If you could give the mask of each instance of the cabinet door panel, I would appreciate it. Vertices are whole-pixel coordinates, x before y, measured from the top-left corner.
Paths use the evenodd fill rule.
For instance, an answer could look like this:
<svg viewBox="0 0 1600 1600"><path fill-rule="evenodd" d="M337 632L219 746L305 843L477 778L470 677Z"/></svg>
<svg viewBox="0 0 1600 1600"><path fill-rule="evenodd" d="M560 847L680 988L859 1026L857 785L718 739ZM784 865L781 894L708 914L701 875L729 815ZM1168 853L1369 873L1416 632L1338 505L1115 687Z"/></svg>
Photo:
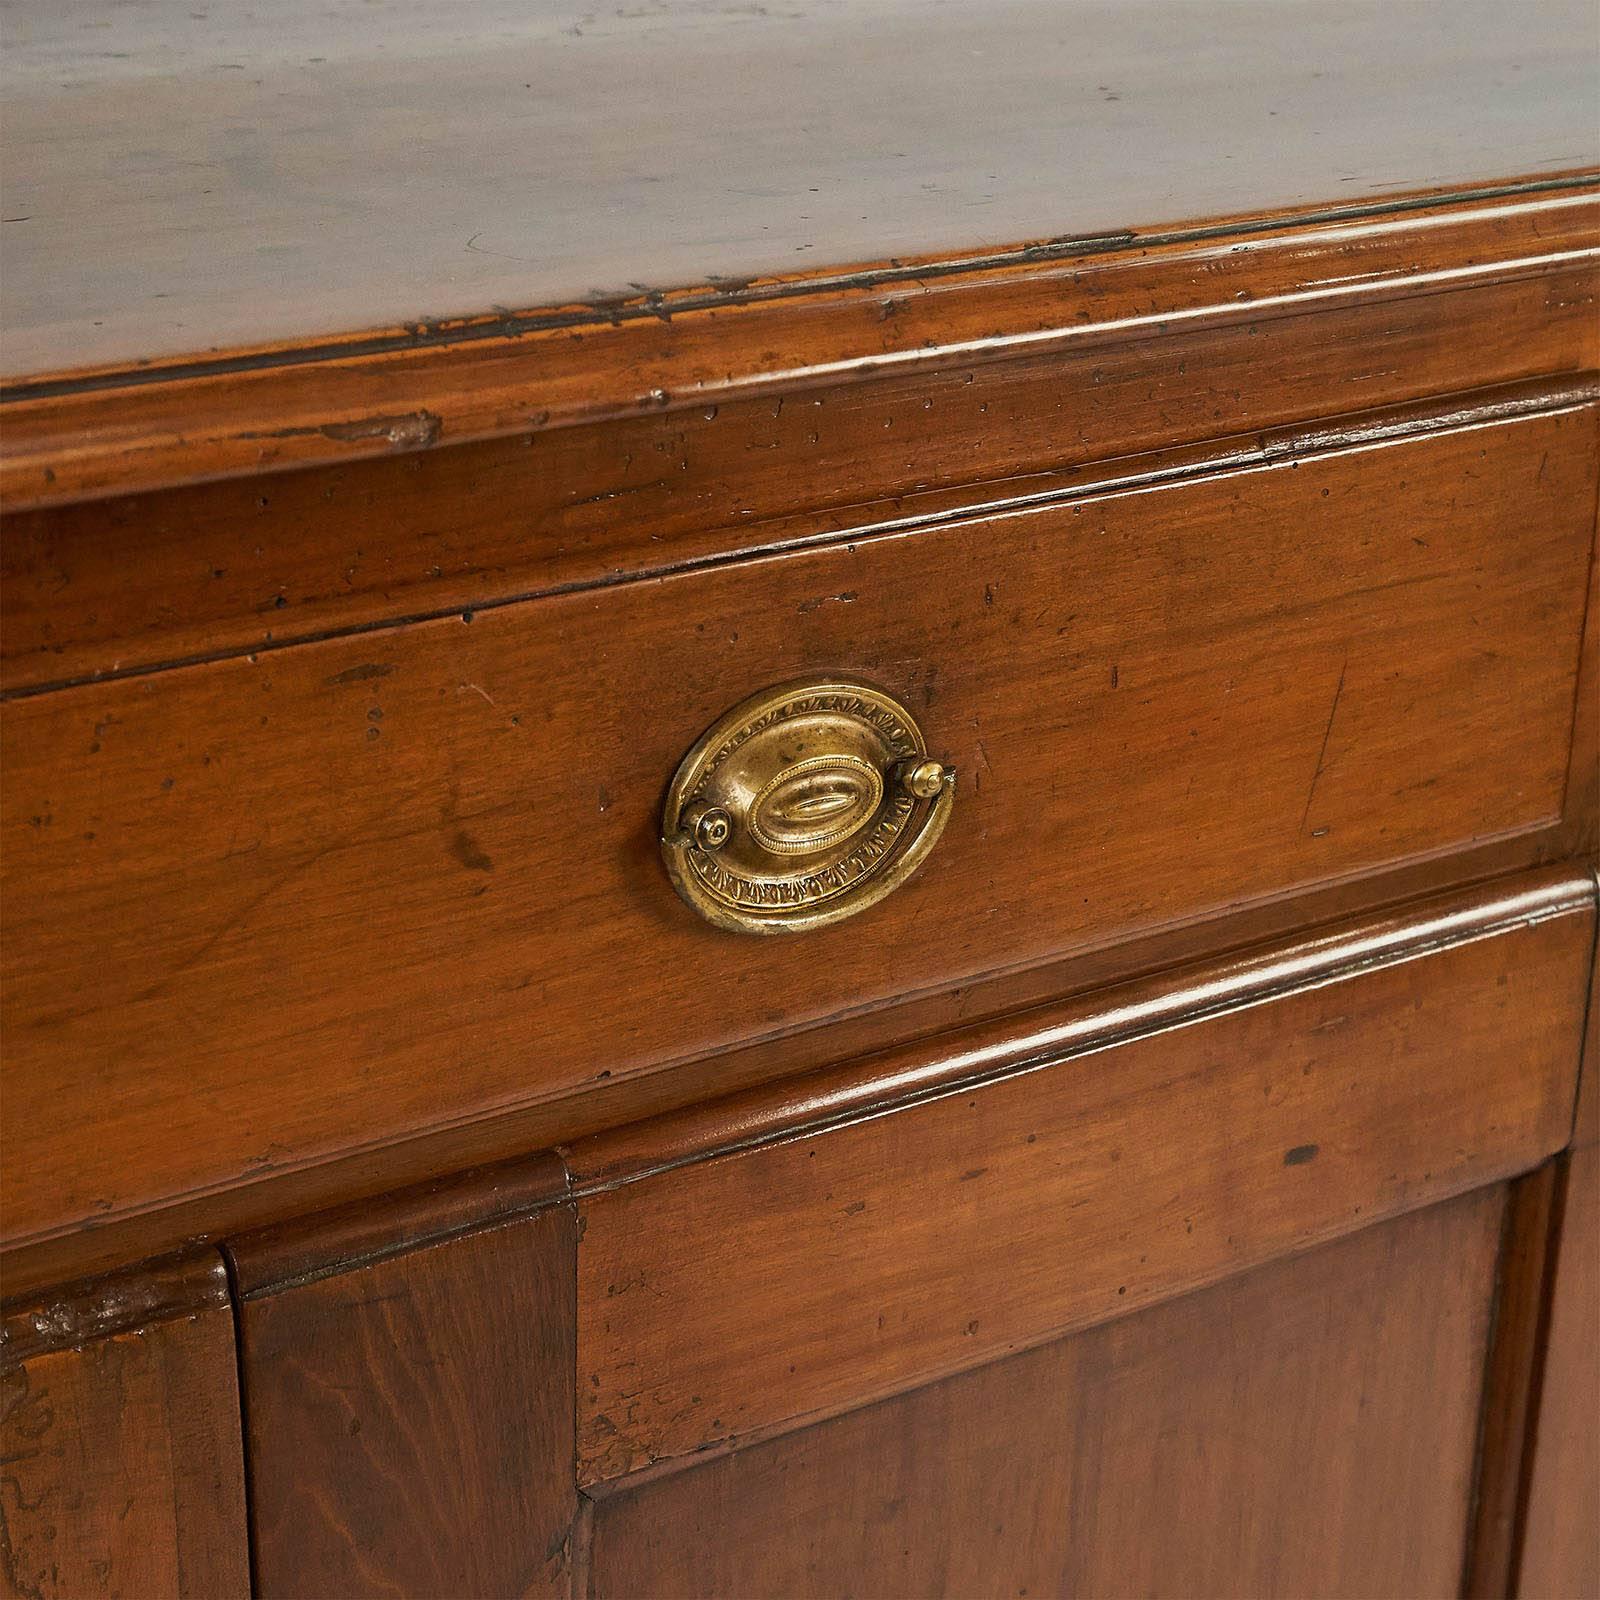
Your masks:
<svg viewBox="0 0 1600 1600"><path fill-rule="evenodd" d="M682 1596L1291 1596L1453 1595L1459 1579L1504 1196L1500 1185L1409 1215L1158 1307L715 1460L604 1494L596 1504L591 1591L597 1600Z"/></svg>
<svg viewBox="0 0 1600 1600"><path fill-rule="evenodd" d="M560 1162L537 1156L513 1167L470 1174L400 1196L242 1238L232 1245L242 1297L241 1322L258 1592L262 1596L493 1596L566 1597L573 1511L573 1215L560 1201Z"/></svg>
<svg viewBox="0 0 1600 1600"><path fill-rule="evenodd" d="M0 1377L0 1594L34 1600L80 1600L116 1596L225 1600L250 1593L234 1330L223 1263L213 1251L149 1264L7 1309Z"/></svg>

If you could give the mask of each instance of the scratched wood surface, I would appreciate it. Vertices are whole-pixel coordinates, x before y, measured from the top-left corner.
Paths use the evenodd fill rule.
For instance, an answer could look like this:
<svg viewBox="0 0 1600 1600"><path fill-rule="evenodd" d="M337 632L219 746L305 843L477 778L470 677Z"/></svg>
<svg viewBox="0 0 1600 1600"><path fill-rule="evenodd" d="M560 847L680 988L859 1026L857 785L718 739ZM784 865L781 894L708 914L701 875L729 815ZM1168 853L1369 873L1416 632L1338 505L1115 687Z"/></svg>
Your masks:
<svg viewBox="0 0 1600 1600"><path fill-rule="evenodd" d="M780 1137L750 1129L738 1100L708 1114L698 1153L667 1136L652 1156L647 1128L626 1136L624 1161L611 1160L605 1134L572 1153L584 1226L579 1254L579 1475L590 1483L851 1406L1177 1294L1295 1249L1531 1167L1567 1140L1594 926L1589 904L1371 971L1353 955L1352 973L1254 1005L1080 1055L1039 1052L1049 1066L875 1115L871 1110ZM1196 979L1197 1014L1208 987Z"/></svg>
<svg viewBox="0 0 1600 1600"><path fill-rule="evenodd" d="M1182 1299L790 1435L603 1496L596 1505L591 1593L598 1600L709 1600L713 1597L1066 1595L1443 1597L1455 1595L1473 1460L1479 1381L1492 1299L1502 1191L1492 1187L1376 1227Z"/></svg>
<svg viewBox="0 0 1600 1600"><path fill-rule="evenodd" d="M215 1252L200 1252L6 1307L0 1367L0 1592L12 1600L87 1600L97 1596L182 1597L186 1600L242 1600L250 1594L237 1371L232 1315L222 1260Z"/></svg>
<svg viewBox="0 0 1600 1600"><path fill-rule="evenodd" d="M567 1597L576 1500L572 1476L574 1215L560 1200L563 1184L560 1161L537 1156L524 1163L233 1241L228 1245L241 1290L241 1368L246 1393L256 1591L263 1598L392 1595Z"/></svg>
<svg viewBox="0 0 1600 1600"><path fill-rule="evenodd" d="M840 0L779 8L701 4L597 10L559 1L478 0L441 9L422 0L187 9L145 0L108 10L87 0L21 0L10 7L4 76L11 164L3 239L8 373L122 362L513 307L547 306L871 260L1077 236L1301 203L1366 201L1398 190L1595 164L1600 152L1592 117L1593 10L1575 0L1433 4L1148 4Z"/></svg>
<svg viewBox="0 0 1600 1600"><path fill-rule="evenodd" d="M1331 879L1555 823L1563 807L1594 492L1593 407L1560 403L1552 412L1313 454L1261 467L484 613L38 696L9 705L4 722L5 1065L8 1238L51 1233L563 1094L893 999ZM954 820L928 869L867 919L813 934L802 962L781 942L731 940L700 923L671 893L654 840L661 787L701 728L759 684L847 666L903 695L962 777ZM119 1103L119 1141L96 1138L109 1092Z"/></svg>
<svg viewBox="0 0 1600 1600"><path fill-rule="evenodd" d="M951 1030L998 1024L1021 1011L1042 1006L1093 1004L1093 996L1133 974L1167 974L1281 941L1317 943L1352 917L1410 917L1417 903L1463 882L1485 881L1546 862L1562 877L1571 871L1565 826L1490 841L1447 856L1425 858L1404 867L1349 877L1299 893L1180 923L1110 945L863 1011L846 1006L818 1028L758 1040L641 1077L598 1081L581 1095L520 1107L477 1122L416 1128L401 1142L347 1153L316 1165L256 1173L233 1186L4 1250L0 1263L7 1286L20 1293L109 1269L207 1231L218 1238L347 1203L360 1203L464 1169L687 1111L735 1093L778 1087L797 1074L829 1080L841 1071L853 1078L863 1060L885 1052L926 1053Z"/></svg>

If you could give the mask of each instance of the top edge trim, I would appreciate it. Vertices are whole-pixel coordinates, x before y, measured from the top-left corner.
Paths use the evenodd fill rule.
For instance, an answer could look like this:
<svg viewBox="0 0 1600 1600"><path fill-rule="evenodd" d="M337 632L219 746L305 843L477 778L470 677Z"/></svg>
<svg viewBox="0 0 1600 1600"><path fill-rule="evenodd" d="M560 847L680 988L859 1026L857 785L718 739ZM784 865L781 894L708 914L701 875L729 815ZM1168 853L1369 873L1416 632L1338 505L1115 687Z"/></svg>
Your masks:
<svg viewBox="0 0 1600 1600"><path fill-rule="evenodd" d="M515 339L535 334L659 320L663 315L764 305L821 293L870 291L896 284L1110 254L1123 249L1143 249L1267 235L1306 226L1330 225L1530 196L1600 190L1600 170L1585 170L1443 191L1427 191L1349 205L1316 207L1205 223L1063 236L981 252L819 271L810 274L727 283L714 280L674 290L654 290L626 299L600 298L563 307L546 307L427 321L284 346L248 347L152 364L0 380L0 406L215 377Z"/></svg>

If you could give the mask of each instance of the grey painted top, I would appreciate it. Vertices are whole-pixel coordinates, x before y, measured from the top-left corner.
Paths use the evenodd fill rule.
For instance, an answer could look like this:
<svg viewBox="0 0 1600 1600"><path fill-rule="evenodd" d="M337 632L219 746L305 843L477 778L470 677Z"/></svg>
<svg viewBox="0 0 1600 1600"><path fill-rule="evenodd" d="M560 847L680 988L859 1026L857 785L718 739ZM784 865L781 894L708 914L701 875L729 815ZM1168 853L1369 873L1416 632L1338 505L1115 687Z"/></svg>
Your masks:
<svg viewBox="0 0 1600 1600"><path fill-rule="evenodd" d="M1590 0L688 0L582 4L532 0L4 0L4 174L0 258L3 370L12 375L352 331L433 317L560 304L595 295L1135 228L1304 203L1355 202L1422 185L1462 186L1600 162L1596 112L1600 9Z"/></svg>

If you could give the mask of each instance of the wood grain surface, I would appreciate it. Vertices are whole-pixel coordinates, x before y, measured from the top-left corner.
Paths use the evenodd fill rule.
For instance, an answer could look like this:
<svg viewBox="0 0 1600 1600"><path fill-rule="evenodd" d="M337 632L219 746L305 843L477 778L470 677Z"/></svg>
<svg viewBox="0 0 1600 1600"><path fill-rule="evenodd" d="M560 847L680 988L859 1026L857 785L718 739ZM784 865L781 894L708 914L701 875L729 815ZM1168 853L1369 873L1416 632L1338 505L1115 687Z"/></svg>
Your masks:
<svg viewBox="0 0 1600 1600"><path fill-rule="evenodd" d="M1173 1596L1454 1596L1458 1575L1499 1229L1500 1191L1493 1187L1376 1227L1156 1308L870 1407L601 1498L596 1507L591 1593L598 1600L706 1600L719 1596Z"/></svg>
<svg viewBox="0 0 1600 1600"><path fill-rule="evenodd" d="M438 450L8 513L0 554L8 620L0 646L4 693L289 645L302 640L736 558L742 552L834 544L1022 496L1039 498L1265 462L1378 435L1398 436L1448 416L1509 414L1594 382L1600 351L1594 268L1583 266L1549 276L1364 300L1336 309L1239 321L1236 301L1219 318L1183 322L1156 340L1136 334L1057 352L868 380L857 373L783 397L744 398ZM1463 349L1461 325L1482 333Z"/></svg>
<svg viewBox="0 0 1600 1600"><path fill-rule="evenodd" d="M845 1119L747 1138L737 1101L723 1112L730 1142L708 1141L701 1159L665 1140L658 1159L636 1154L630 1176L588 1151L603 1175L590 1190L579 1153L579 1455L581 1480L591 1483L848 1407L1191 1289L1290 1251L1531 1167L1566 1141L1593 944L1590 906L1437 951L1284 992L1278 998L1083 1054L1041 1052L1036 1068L923 1099Z"/></svg>
<svg viewBox="0 0 1600 1600"><path fill-rule="evenodd" d="M660 412L683 414L765 395L772 404L808 390L902 375L921 377L1019 357L1061 356L1211 329L1224 367L1238 360L1240 341L1279 319L1454 291L1538 282L1552 323L1563 323L1567 301L1590 296L1600 214L1593 175L1487 195L1412 195L1385 206L1204 218L1195 227L991 250L973 258L882 261L864 270L636 296L515 316L498 313L326 343L293 345L68 378L40 377L5 388L0 497L7 509L330 462L422 453L487 437L536 438L547 429ZM1406 386L1405 367L1417 358L1413 313L1397 311L1399 371L1348 362L1335 337L1309 336L1316 355L1289 382L1303 393L1305 374L1330 364L1316 410L1338 410L1429 391ZM1451 346L1455 389L1478 381L1476 343L1500 348L1512 375L1539 375L1546 333L1527 328L1521 358L1494 316L1472 315L1467 300L1458 304L1478 338ZM1231 389L1273 387L1247 376L1219 386L1213 404L1223 424L1241 405ZM1191 350L1202 395L1209 351ZM1392 325L1356 318L1382 344ZM1146 384L1142 396L1161 410L1162 388ZM1591 286L1574 290L1569 274L1588 270Z"/></svg>
<svg viewBox="0 0 1600 1600"><path fill-rule="evenodd" d="M1596 503L1597 547L1590 569L1586 603L1585 635L1580 651L1580 666L1565 811L1568 832L1564 853L1572 859L1593 864L1600 861L1600 503ZM1595 1107L1600 1098L1600 1086L1594 1081L1600 1074L1586 1075L1589 1117L1600 1123Z"/></svg>
<svg viewBox="0 0 1600 1600"><path fill-rule="evenodd" d="M1550 1318L1543 1329L1542 1382L1530 1461L1515 1592L1529 1600L1584 1600L1600 1592L1600 1146L1591 1143L1570 1155L1564 1170L1559 1246L1554 1258Z"/></svg>
<svg viewBox="0 0 1600 1600"><path fill-rule="evenodd" d="M1114 234L1135 226L1303 203L1372 201L1405 190L1600 162L1586 68L1598 40L1591 10L1573 0L1337 5L1031 3L1005 0L956 7L906 0L750 8L710 5L610 9L486 0L439 10L418 0L348 7L284 0L269 15L233 7L183 12L142 0L106 12L81 0L20 0L11 7L4 72L13 167L4 233L9 373L149 358L529 305L558 306L614 295L1017 241Z"/></svg>
<svg viewBox="0 0 1600 1600"><path fill-rule="evenodd" d="M1491 1334L1484 1371L1473 1511L1469 1524L1461 1589L1464 1600L1494 1600L1514 1592L1533 1422L1539 1405L1539 1377L1546 1336L1549 1276L1553 1263L1553 1227L1558 1219L1561 1165L1559 1156L1508 1184L1493 1303Z"/></svg>
<svg viewBox="0 0 1600 1600"><path fill-rule="evenodd" d="M541 1101L873 1005L1348 875L1555 824L1563 806L1594 491L1593 407L1361 446L1159 488L1139 489L418 626L39 696L10 705L4 723L5 829L8 1239L44 1236ZM815 934L804 951L715 933L679 904L661 870L654 836L661 787L702 728L758 685L847 667L903 695L962 776L954 820L926 872L867 919ZM109 1095L118 1103L119 1142L95 1138Z"/></svg>
<svg viewBox="0 0 1600 1600"><path fill-rule="evenodd" d="M240 1321L257 1594L276 1596L567 1596L573 1489L573 1211L563 1203L560 1162L537 1156L526 1163L229 1243L242 1293Z"/></svg>
<svg viewBox="0 0 1600 1600"><path fill-rule="evenodd" d="M1153 1593L1581 1595L1598 1584L1597 1074L1578 1044L1594 965L1600 800L1600 155L1590 82L1600 23L1582 0L1324 4L805 0L785 8L290 0L268 12L18 0L6 18L7 202L1 229L0 841L4 1338L0 1345L0 1593L45 1596ZM687 745L728 706L783 677L859 673L905 699L960 777L954 821L923 873L870 916L798 941L742 941L708 930L670 892L655 839L662 790ZM182 1243L179 1253L59 1290L37 1286Z"/></svg>
<svg viewBox="0 0 1600 1600"><path fill-rule="evenodd" d="M1405 963L1455 945L1496 937L1552 917L1589 914L1597 902L1591 877L1566 864L1409 900L1372 912L1304 926L1236 948L1153 969L1120 983L1094 985L888 1048L606 1129L562 1146L560 1151L575 1193L596 1193L652 1173L856 1120L883 1109L1137 1041L1236 1009L1259 1007L1324 983L1339 982L1372 968Z"/></svg>
<svg viewBox="0 0 1600 1600"><path fill-rule="evenodd" d="M6 1306L0 1369L0 1591L11 1600L87 1600L101 1596L175 1596L190 1600L243 1600L250 1592L239 1399L233 1321L222 1259L208 1250Z"/></svg>
<svg viewBox="0 0 1600 1600"><path fill-rule="evenodd" d="M1546 1316L1539 1332L1538 1389L1528 1451L1516 1550L1515 1593L1527 1600L1581 1600L1600 1592L1600 965L1597 961L1586 1033L1584 1063L1572 1148L1559 1164Z"/></svg>
<svg viewBox="0 0 1600 1600"><path fill-rule="evenodd" d="M408 1186L443 1179L470 1167L516 1159L529 1150L571 1144L610 1129L607 1147L617 1148L622 1127L666 1117L694 1119L693 1108L736 1094L748 1102L768 1095L786 1105L784 1079L803 1073L811 1083L876 1082L871 1058L889 1050L921 1060L944 1059L943 1033L1005 1023L1023 1009L1100 1005L1095 993L1110 983L1125 993L1128 974L1158 974L1153 987L1180 985L1192 963L1252 962L1262 949L1287 940L1293 948L1317 947L1355 920L1377 918L1379 925L1414 927L1419 906L1463 883L1487 883L1541 862L1569 862L1571 825L1588 826L1586 816L1570 814L1564 825L1487 841L1458 852L1341 879L1301 892L1183 921L1113 944L868 1009L845 1007L819 1028L772 1036L644 1076L598 1080L579 1094L453 1125L420 1127L402 1141L350 1152L317 1164L255 1174L224 1190L199 1192L175 1202L0 1251L0 1274L16 1294L108 1269L199 1236L222 1238L344 1204L359 1205ZM1570 864L1535 872L1570 881Z"/></svg>

